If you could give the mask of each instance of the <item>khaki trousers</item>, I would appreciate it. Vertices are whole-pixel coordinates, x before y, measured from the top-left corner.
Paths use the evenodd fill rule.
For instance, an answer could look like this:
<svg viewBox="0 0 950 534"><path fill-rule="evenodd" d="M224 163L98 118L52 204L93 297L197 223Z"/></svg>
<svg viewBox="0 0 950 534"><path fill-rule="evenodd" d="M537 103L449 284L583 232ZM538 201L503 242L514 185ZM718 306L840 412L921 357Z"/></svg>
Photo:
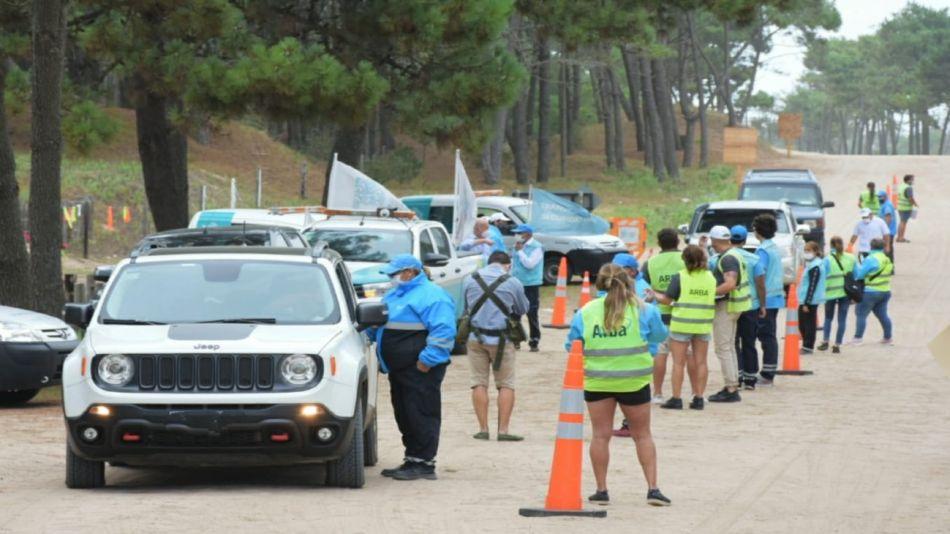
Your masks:
<svg viewBox="0 0 950 534"><path fill-rule="evenodd" d="M739 313L731 313L727 311L727 300L723 299L716 302L715 313L713 327L714 351L720 362L725 387L737 388L739 384L738 360L735 348L735 337Z"/></svg>

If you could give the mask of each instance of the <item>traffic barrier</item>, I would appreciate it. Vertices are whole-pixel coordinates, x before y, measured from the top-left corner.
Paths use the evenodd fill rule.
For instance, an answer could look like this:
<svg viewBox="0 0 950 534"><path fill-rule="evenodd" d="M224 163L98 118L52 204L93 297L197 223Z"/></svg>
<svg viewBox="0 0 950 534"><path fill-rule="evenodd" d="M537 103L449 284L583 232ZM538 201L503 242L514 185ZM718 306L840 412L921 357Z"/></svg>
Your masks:
<svg viewBox="0 0 950 534"><path fill-rule="evenodd" d="M106 229L110 230L114 230L115 228L114 215L114 211L113 206L109 205L107 208L107 214Z"/></svg>
<svg viewBox="0 0 950 534"><path fill-rule="evenodd" d="M548 491L543 508L519 508L519 515L527 517L573 516L598 517L606 517L606 510L583 510L581 495L581 483L583 456L584 399L583 345L580 340L575 340L572 345L564 375L553 460L550 474Z"/></svg>
<svg viewBox="0 0 950 534"><path fill-rule="evenodd" d="M800 346L801 338L799 327L797 289L797 282L793 282L790 286L787 300L786 321L786 330L784 344L783 363L782 369L775 372L779 375L793 375L800 376L813 374L812 371L802 370L800 364ZM801 278L801 270L798 278Z"/></svg>
<svg viewBox="0 0 950 534"><path fill-rule="evenodd" d="M566 319L567 299L567 257L562 257L559 267L556 287L555 292L555 297L551 320L551 323L542 325L548 328L567 329L569 326Z"/></svg>
<svg viewBox="0 0 950 534"><path fill-rule="evenodd" d="M583 275L583 280L579 299L577 309L583 308L591 299L591 290L590 285L589 272L585 271Z"/></svg>
<svg viewBox="0 0 950 534"><path fill-rule="evenodd" d="M898 180L897 175L892 175L892 186L890 189L889 195L891 199L892 203L896 209L898 202L898 192L899 184Z"/></svg>

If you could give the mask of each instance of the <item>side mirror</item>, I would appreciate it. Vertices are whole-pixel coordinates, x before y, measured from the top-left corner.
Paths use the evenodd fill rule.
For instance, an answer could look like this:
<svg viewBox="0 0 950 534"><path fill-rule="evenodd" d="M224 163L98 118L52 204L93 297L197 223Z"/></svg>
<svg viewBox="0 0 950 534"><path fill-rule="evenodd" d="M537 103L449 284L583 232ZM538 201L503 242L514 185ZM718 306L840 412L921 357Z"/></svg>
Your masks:
<svg viewBox="0 0 950 534"><path fill-rule="evenodd" d="M388 321L388 307L385 303L379 302L359 302L356 307L356 316L357 330L362 331L371 327L377 327L385 325Z"/></svg>
<svg viewBox="0 0 950 534"><path fill-rule="evenodd" d="M803 224L799 224L796 228L796 235L804 236L810 233L811 229L809 225Z"/></svg>
<svg viewBox="0 0 950 534"><path fill-rule="evenodd" d="M90 324L95 308L93 304L87 303L68 303L64 305L63 317L65 323L85 329Z"/></svg>
<svg viewBox="0 0 950 534"><path fill-rule="evenodd" d="M835 202L831 201L826 201L822 203L821 207L824 208L831 208L835 207Z"/></svg>
<svg viewBox="0 0 950 534"><path fill-rule="evenodd" d="M447 265L449 261L449 257L442 254L434 253L430 253L425 255L422 259L425 266L434 267L441 267Z"/></svg>
<svg viewBox="0 0 950 534"><path fill-rule="evenodd" d="M105 283L110 279L114 271L115 266L111 265L100 265L95 268L93 276L95 281Z"/></svg>
<svg viewBox="0 0 950 534"><path fill-rule="evenodd" d="M686 224L682 224L677 227L678 234L679 233L682 235L687 235L688 233L688 225Z"/></svg>

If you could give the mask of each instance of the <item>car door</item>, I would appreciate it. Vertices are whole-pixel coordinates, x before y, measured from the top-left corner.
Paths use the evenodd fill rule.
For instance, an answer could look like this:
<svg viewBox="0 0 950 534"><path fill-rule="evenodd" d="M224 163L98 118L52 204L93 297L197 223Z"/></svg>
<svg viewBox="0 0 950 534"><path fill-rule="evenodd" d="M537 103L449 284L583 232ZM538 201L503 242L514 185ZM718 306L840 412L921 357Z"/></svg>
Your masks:
<svg viewBox="0 0 950 534"><path fill-rule="evenodd" d="M356 325L356 310L358 299L350 275L349 271L344 262L338 261L334 268L336 274L341 284L346 308L354 329ZM369 403L374 406L376 405L375 393L377 389L378 361L372 349L372 341L365 336L360 335L363 356L366 363L368 384ZM354 331L350 331L347 335L356 335Z"/></svg>
<svg viewBox="0 0 950 534"><path fill-rule="evenodd" d="M446 256L450 258L449 263L442 269L443 277L440 273L440 284L453 298L457 305L461 303L462 295L462 287L465 274L462 268L461 262L458 257L446 231L442 227L434 226L429 229L438 253Z"/></svg>

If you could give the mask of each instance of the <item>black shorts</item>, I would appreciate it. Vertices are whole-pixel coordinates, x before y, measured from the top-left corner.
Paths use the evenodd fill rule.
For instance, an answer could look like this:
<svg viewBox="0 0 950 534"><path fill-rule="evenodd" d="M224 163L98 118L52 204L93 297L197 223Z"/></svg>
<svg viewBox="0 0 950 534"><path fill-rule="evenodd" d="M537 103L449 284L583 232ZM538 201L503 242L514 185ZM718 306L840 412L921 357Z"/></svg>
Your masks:
<svg viewBox="0 0 950 534"><path fill-rule="evenodd" d="M586 402L594 402L607 399L614 399L620 404L626 406L636 406L649 403L651 399L651 392L650 385L648 384L639 390L631 392L614 392L584 391L584 397Z"/></svg>

